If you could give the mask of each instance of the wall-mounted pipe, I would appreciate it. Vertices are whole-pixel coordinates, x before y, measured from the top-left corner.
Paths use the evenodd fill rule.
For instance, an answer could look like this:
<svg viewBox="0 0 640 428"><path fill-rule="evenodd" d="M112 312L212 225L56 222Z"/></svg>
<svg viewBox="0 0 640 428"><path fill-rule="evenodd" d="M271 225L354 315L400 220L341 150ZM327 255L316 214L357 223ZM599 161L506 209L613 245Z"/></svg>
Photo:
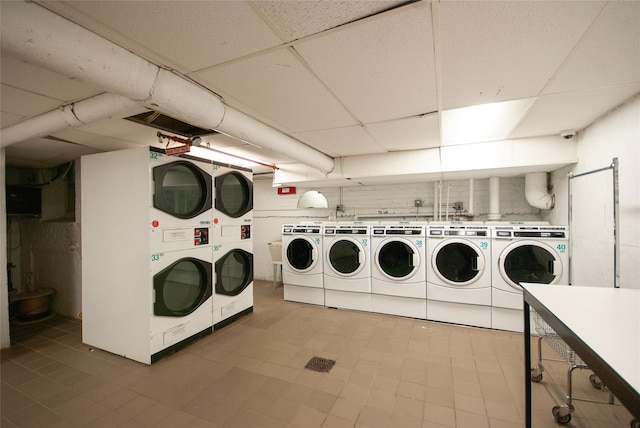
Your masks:
<svg viewBox="0 0 640 428"><path fill-rule="evenodd" d="M472 215L474 215L474 210L473 206L474 200L473 202L474 184L474 179L470 177L469 182L469 201L467 210L467 214Z"/></svg>
<svg viewBox="0 0 640 428"><path fill-rule="evenodd" d="M550 210L554 208L555 202L555 195L549 192L548 187L548 177L546 172L541 172L537 173L529 173L525 175L525 198L530 205L536 208Z"/></svg>
<svg viewBox="0 0 640 428"><path fill-rule="evenodd" d="M500 188L499 177L490 177L489 180L490 205L489 210L488 219L492 221L500 220L501 216L500 211Z"/></svg>
<svg viewBox="0 0 640 428"><path fill-rule="evenodd" d="M217 95L177 74L159 67L106 39L45 9L32 2L4 2L1 27L2 51L34 64L82 81L107 91L142 103L166 114L203 128L216 129L230 136L270 150L326 173L333 171L334 163L332 158L224 104Z"/></svg>

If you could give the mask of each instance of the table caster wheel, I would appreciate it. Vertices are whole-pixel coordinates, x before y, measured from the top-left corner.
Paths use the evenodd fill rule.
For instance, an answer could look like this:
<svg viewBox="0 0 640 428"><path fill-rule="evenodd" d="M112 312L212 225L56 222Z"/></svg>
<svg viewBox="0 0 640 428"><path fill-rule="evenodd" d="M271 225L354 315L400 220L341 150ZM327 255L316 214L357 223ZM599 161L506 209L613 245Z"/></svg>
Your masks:
<svg viewBox="0 0 640 428"><path fill-rule="evenodd" d="M604 385L602 381L594 374L592 374L589 376L589 380L592 386L597 389L602 389Z"/></svg>
<svg viewBox="0 0 640 428"><path fill-rule="evenodd" d="M553 406L552 413L556 421L560 424L564 425L568 424L571 420L571 412L569 408L565 406Z"/></svg>
<svg viewBox="0 0 640 428"><path fill-rule="evenodd" d="M534 367L536 368L531 369L531 381L534 382L538 382L542 381L543 377L543 375L542 370L538 367Z"/></svg>

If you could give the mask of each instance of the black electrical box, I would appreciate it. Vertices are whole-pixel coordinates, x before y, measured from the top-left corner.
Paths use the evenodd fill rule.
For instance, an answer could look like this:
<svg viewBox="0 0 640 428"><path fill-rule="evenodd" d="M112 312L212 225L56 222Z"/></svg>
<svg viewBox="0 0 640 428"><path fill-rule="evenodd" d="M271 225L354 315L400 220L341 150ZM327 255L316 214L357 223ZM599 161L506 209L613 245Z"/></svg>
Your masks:
<svg viewBox="0 0 640 428"><path fill-rule="evenodd" d="M41 213L41 189L37 187L18 186L12 185L6 185L6 209L7 215L35 217L40 217Z"/></svg>

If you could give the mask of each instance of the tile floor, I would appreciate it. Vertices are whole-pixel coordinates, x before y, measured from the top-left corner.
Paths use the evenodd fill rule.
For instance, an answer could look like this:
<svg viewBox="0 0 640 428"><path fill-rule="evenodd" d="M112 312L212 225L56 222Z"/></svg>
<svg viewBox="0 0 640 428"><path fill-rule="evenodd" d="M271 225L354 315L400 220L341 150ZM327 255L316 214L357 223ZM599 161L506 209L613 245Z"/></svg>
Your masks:
<svg viewBox="0 0 640 428"><path fill-rule="evenodd" d="M13 346L1 352L1 427L232 427L522 427L524 408L522 335L383 315L345 311L283 301L283 287L273 290L271 281L255 281L255 312L150 366L145 365L81 344L81 322L60 317L27 326L12 326ZM550 362L544 381L533 385L534 427L554 427L551 406L561 402L553 379L563 382L567 364ZM577 402L570 427L627 427L631 417L623 407ZM314 355L337 361L329 373L319 373L303 368ZM574 383L576 394L606 394L591 388L583 369Z"/></svg>

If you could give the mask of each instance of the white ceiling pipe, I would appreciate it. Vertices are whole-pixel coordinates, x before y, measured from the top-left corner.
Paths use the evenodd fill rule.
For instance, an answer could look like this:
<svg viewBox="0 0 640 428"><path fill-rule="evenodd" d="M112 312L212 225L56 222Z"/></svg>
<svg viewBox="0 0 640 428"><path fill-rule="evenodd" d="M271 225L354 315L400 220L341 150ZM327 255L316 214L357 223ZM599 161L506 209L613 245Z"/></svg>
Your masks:
<svg viewBox="0 0 640 428"><path fill-rule="evenodd" d="M251 144L270 149L279 153L286 157L293 159L327 174L333 171L335 165L333 159L302 143L256 120L237 110L231 108L227 106L223 120L216 130Z"/></svg>
<svg viewBox="0 0 640 428"><path fill-rule="evenodd" d="M3 2L1 22L2 51L11 53L32 63L93 85L106 91L122 95L134 100L143 101L150 96L159 67L78 25L74 24L34 3L21 1Z"/></svg>
<svg viewBox="0 0 640 428"><path fill-rule="evenodd" d="M555 195L548 191L548 181L546 172L539 172L537 173L531 173L525 174L525 198L530 205L536 208L550 210L554 208L555 202Z"/></svg>
<svg viewBox="0 0 640 428"><path fill-rule="evenodd" d="M145 101L145 105L163 112L168 115L206 129L215 129L221 124L227 108L217 96L203 88L165 69L160 69L156 81L149 98Z"/></svg>
<svg viewBox="0 0 640 428"><path fill-rule="evenodd" d="M489 182L490 204L488 218L491 221L495 221L500 220L501 216L500 211L500 188L499 177L494 176L489 178Z"/></svg>
<svg viewBox="0 0 640 428"><path fill-rule="evenodd" d="M202 128L217 129L230 136L273 151L327 173L333 170L334 162L332 158L264 124L225 105L215 94L184 78L153 64L108 40L33 3L19 2L4 2L3 7L1 31L2 50L29 62L133 100L140 101L157 110ZM246 133L246 128L251 128L254 132Z"/></svg>
<svg viewBox="0 0 640 428"><path fill-rule="evenodd" d="M109 117L133 106L135 102L127 98L115 94L105 93L60 108L34 117L2 129L1 134L1 139L3 147L31 138L42 137L70 127L77 127L104 118Z"/></svg>
<svg viewBox="0 0 640 428"><path fill-rule="evenodd" d="M474 178L470 178L469 181L469 205L467 211L468 215L474 215L473 202L474 182Z"/></svg>

